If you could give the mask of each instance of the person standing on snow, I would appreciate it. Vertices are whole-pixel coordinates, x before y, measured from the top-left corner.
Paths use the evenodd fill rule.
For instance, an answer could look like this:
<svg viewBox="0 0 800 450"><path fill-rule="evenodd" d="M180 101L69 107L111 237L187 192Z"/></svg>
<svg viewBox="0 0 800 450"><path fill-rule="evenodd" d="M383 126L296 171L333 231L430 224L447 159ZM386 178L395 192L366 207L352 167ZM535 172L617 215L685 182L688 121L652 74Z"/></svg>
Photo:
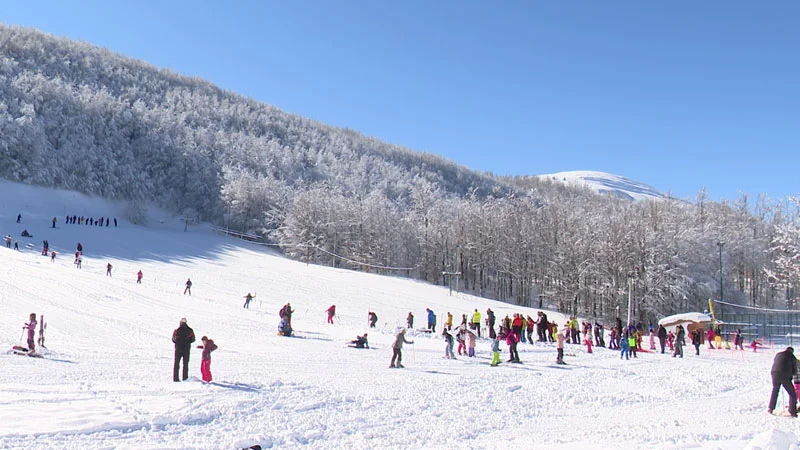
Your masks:
<svg viewBox="0 0 800 450"><path fill-rule="evenodd" d="M56 258L57 254L55 251L51 251L50 255L51 257L51 262L54 262Z"/></svg>
<svg viewBox="0 0 800 450"><path fill-rule="evenodd" d="M486 323L488 328L489 334L490 339L496 339L496 334L494 329L495 321L495 315L493 311L489 308L487 308L486 315L487 315L486 319Z"/></svg>
<svg viewBox="0 0 800 450"><path fill-rule="evenodd" d="M106 276L110 277L112 276L111 273L113 267L111 263L108 263L107 266Z"/></svg>
<svg viewBox="0 0 800 450"><path fill-rule="evenodd" d="M405 338L406 329L401 329L397 335L392 347L393 349L393 354L389 368L405 368L401 363L402 359L402 349L403 343L409 344L413 344L413 341L407 341Z"/></svg>
<svg viewBox="0 0 800 450"><path fill-rule="evenodd" d="M445 359L456 359L453 352L454 340L453 336L450 332L447 327L443 327L442 334L446 342L445 353Z"/></svg>
<svg viewBox="0 0 800 450"><path fill-rule="evenodd" d="M327 323L330 324L334 324L333 317L334 319L335 313L335 309L336 309L335 305L331 305L326 311L327 315Z"/></svg>
<svg viewBox="0 0 800 450"><path fill-rule="evenodd" d="M185 289L183 293L185 295L186 295L188 291L189 296L193 295L191 293L192 281L189 279L188 278L185 284Z"/></svg>
<svg viewBox="0 0 800 450"><path fill-rule="evenodd" d="M505 336L506 341L509 347L510 357L509 362L514 362L518 363L521 362L517 350L517 344L519 341L517 334L512 331L506 331Z"/></svg>
<svg viewBox="0 0 800 450"><path fill-rule="evenodd" d="M556 337L557 349L557 357L556 364L561 365L566 365L563 359L564 355L564 344L567 338L566 335L567 329L566 326L562 332L558 332L557 328L555 332ZM554 322L553 325L555 327L558 327Z"/></svg>
<svg viewBox="0 0 800 450"><path fill-rule="evenodd" d="M657 332L657 338L658 336L661 352L663 355L665 352L665 347L667 336L667 332L664 326L659 324L659 328Z"/></svg>
<svg viewBox="0 0 800 450"><path fill-rule="evenodd" d="M141 284L141 281L143 277L143 273L142 270L139 270L137 274L137 284Z"/></svg>
<svg viewBox="0 0 800 450"><path fill-rule="evenodd" d="M685 344L685 332L683 326L679 324L676 328L674 343L674 350L673 357L680 356L678 357L683 358L683 347Z"/></svg>
<svg viewBox="0 0 800 450"><path fill-rule="evenodd" d="M413 312L409 312L407 318L407 325L408 329L413 329L414 317L412 313Z"/></svg>
<svg viewBox="0 0 800 450"><path fill-rule="evenodd" d="M491 349L492 351L492 357L491 366L494 367L498 366L501 362L499 354L500 350L499 346L501 338L498 334L494 336Z"/></svg>
<svg viewBox="0 0 800 450"><path fill-rule="evenodd" d="M249 309L249 305L252 300L255 296L248 292L246 296L244 296L245 300L243 307L244 308Z"/></svg>
<svg viewBox="0 0 800 450"><path fill-rule="evenodd" d="M209 339L204 335L201 339L203 345L198 346L197 348L202 349L201 366L201 375L204 382L208 383L212 381L212 376L210 368L211 366L211 353L218 348L215 344L213 340Z"/></svg>
<svg viewBox="0 0 800 450"><path fill-rule="evenodd" d="M789 412L792 417L797 417L797 395L792 385L792 378L797 372L797 360L794 354L792 347L787 347L785 350L776 354L771 370L772 384L772 390L767 411L772 414L776 406L781 386L785 389L789 395Z"/></svg>
<svg viewBox="0 0 800 450"><path fill-rule="evenodd" d="M481 319L481 315L477 308L474 311L472 318L472 326L475 331L476 331L478 339L479 338L480 338Z"/></svg>
<svg viewBox="0 0 800 450"><path fill-rule="evenodd" d="M434 312L430 309L426 308L427 313L428 329L432 332L436 331L435 330L435 323L436 321Z"/></svg>
<svg viewBox="0 0 800 450"><path fill-rule="evenodd" d="M172 337L172 341L175 345L173 373L173 382L181 381L179 378L179 372L181 360L183 361L182 381L188 380L188 367L191 345L195 340L195 336L193 330L188 326L186 318L181 318L180 323L178 328L174 330Z"/></svg>
<svg viewBox="0 0 800 450"><path fill-rule="evenodd" d="M445 328L447 328L447 330L451 330L452 329L453 321L453 315L449 312L447 312L446 319Z"/></svg>
<svg viewBox="0 0 800 450"><path fill-rule="evenodd" d="M370 329L371 328L375 328L378 320L376 313L370 311L368 314L368 320Z"/></svg>
<svg viewBox="0 0 800 450"><path fill-rule="evenodd" d="M29 322L22 327L27 330L28 335L27 340L28 349L32 354L35 350L35 331L37 326L36 313L31 313L29 317Z"/></svg>
<svg viewBox="0 0 800 450"><path fill-rule="evenodd" d="M291 326L291 318L294 311L291 307L290 303L288 303L283 306L279 312L279 315L281 319L285 319L290 328Z"/></svg>
<svg viewBox="0 0 800 450"><path fill-rule="evenodd" d="M692 343L694 346L696 350L696 356L700 356L699 349L702 342L702 333L699 329L695 329L692 333Z"/></svg>

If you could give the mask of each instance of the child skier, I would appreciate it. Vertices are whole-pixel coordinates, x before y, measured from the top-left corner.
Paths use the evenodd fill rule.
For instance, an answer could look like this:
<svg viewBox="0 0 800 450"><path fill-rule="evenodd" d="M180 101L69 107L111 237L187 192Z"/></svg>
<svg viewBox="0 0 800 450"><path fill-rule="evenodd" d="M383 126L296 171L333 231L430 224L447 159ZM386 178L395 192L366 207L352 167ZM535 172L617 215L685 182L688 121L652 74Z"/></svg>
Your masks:
<svg viewBox="0 0 800 450"><path fill-rule="evenodd" d="M185 289L183 294L186 295L188 291L189 296L193 295L191 293L192 281L189 279L188 278L185 284Z"/></svg>
<svg viewBox="0 0 800 450"><path fill-rule="evenodd" d="M196 347L203 350L202 354L201 363L201 372L203 381L207 383L212 381L212 375L210 370L211 362L211 353L218 348L213 341L205 336L201 337L202 345Z"/></svg>
<svg viewBox="0 0 800 450"><path fill-rule="evenodd" d="M249 309L249 305L252 300L255 296L248 292L248 293L245 297L244 295L245 301L243 307L244 308Z"/></svg>
<svg viewBox="0 0 800 450"><path fill-rule="evenodd" d="M23 329L27 329L28 336L27 341L28 349L31 353L35 352L35 331L37 326L36 313L31 313L29 317L29 322L23 326Z"/></svg>
<svg viewBox="0 0 800 450"><path fill-rule="evenodd" d="M557 332L557 325L554 324L556 337L557 347L557 357L556 364L563 365L567 364L563 361L564 351L564 343L566 339L565 332L561 333Z"/></svg>
<svg viewBox="0 0 800 450"><path fill-rule="evenodd" d="M476 331L470 328L467 332L467 341L468 357L475 357L475 353L476 341L477 337L476 335Z"/></svg>
<svg viewBox="0 0 800 450"><path fill-rule="evenodd" d="M620 355L620 360L624 356L627 361L629 358L630 341L632 341L626 336L624 334L620 340L620 346L621 350Z"/></svg>
<svg viewBox="0 0 800 450"><path fill-rule="evenodd" d="M640 337L638 331L633 331L635 332L631 333L628 339L629 343L630 353L633 358L637 358L637 350L640 343Z"/></svg>
<svg viewBox="0 0 800 450"><path fill-rule="evenodd" d="M491 366L494 367L498 366L501 362L499 354L500 350L499 347L502 333L496 335L492 343L492 357Z"/></svg>
<svg viewBox="0 0 800 450"><path fill-rule="evenodd" d="M137 274L137 278L136 282L137 284L141 284L141 281L143 277L143 273L142 270L139 270Z"/></svg>

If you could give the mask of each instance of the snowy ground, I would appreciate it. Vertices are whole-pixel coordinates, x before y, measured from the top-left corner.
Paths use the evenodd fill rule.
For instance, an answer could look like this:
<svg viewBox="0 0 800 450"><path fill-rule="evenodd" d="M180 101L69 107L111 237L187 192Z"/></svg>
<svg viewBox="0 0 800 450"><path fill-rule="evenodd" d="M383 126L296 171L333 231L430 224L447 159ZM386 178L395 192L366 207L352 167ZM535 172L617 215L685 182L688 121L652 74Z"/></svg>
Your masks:
<svg viewBox="0 0 800 450"><path fill-rule="evenodd" d="M0 248L0 340L9 348L20 341L21 326L31 311L45 315L48 325L46 358L36 359L0 352L0 448L75 449L232 449L260 443L264 448L439 449L552 448L556 449L667 448L739 449L752 447L793 449L800 432L798 421L765 413L772 352L760 354L702 350L702 355L676 359L661 354L643 354L636 360L621 362L617 353L602 349L587 355L583 347L568 346L567 366L554 366L555 349L552 344L520 345L523 364L489 368L489 341L480 341L476 359L444 360L441 337L412 333L403 357L407 369L388 369L394 331L411 310L422 325L426 306L436 310L440 323L448 310L457 316L490 307L501 317L509 312L536 312L464 295L450 297L446 289L412 281L291 262L260 247L219 236L198 226L185 233L176 218L142 228L121 220L119 228L64 225L65 214L125 217L121 206L71 193L57 192L0 182L0 234L18 238L22 252ZM213 384L199 382L200 350L193 350L189 382L173 383L171 332L185 316L198 337L208 334L219 346L212 363ZM348 349L344 344L365 331L368 310L379 314L379 330L370 331L371 350ZM276 335L279 307L291 301L298 338L286 338ZM71 254L79 240L84 246L84 269L74 268ZM42 238L60 253L55 262L39 254ZM337 304L337 324L327 326L323 310ZM242 309L243 296L249 291L258 293L250 310ZM193 297L181 295L187 276L194 282ZM113 277L105 277L106 262L114 264ZM136 285L134 274L144 271L144 284ZM19 238L22 228L27 228L35 239ZM58 229L48 228L53 215L58 216ZM17 213L23 213L22 224L15 223Z"/></svg>

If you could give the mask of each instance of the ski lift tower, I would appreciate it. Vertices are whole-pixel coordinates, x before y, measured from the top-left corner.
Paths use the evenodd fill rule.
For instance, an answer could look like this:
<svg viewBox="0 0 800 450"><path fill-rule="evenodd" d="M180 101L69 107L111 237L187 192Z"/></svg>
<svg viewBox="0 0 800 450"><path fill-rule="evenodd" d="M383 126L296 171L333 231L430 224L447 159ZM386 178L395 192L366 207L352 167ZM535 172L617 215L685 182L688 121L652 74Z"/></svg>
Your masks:
<svg viewBox="0 0 800 450"><path fill-rule="evenodd" d="M450 291L449 290L449 295L452 296L452 287L453 289L452 282L454 276L456 280L456 291L458 294L459 277L461 276L461 272L442 272L443 276L447 277Z"/></svg>

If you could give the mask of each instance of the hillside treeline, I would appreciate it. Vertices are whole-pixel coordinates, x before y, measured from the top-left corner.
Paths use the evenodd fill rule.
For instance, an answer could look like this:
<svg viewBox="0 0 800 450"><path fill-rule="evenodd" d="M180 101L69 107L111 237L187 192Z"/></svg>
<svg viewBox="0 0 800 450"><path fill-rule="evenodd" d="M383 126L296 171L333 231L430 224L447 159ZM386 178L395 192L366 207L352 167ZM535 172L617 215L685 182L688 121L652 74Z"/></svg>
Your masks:
<svg viewBox="0 0 800 450"><path fill-rule="evenodd" d="M773 307L794 307L800 255L796 204L760 198L754 202L744 195L732 203L708 201L702 191L692 203L672 199L632 202L533 178L505 178L472 171L436 156L388 144L350 130L334 128L231 93L202 80L179 75L93 46L25 29L0 25L0 176L15 181L67 189L132 202L135 212L147 201L180 213L191 210L203 219L244 232L259 234L267 242L279 245L287 255L315 263L408 276L436 283L448 282L442 272L460 272L458 289L518 304L549 305L564 311L605 318L625 313L629 285L633 291L635 317L646 321L667 313L703 308L708 298L720 295L719 252L722 248L722 278L725 299L743 304Z"/></svg>

